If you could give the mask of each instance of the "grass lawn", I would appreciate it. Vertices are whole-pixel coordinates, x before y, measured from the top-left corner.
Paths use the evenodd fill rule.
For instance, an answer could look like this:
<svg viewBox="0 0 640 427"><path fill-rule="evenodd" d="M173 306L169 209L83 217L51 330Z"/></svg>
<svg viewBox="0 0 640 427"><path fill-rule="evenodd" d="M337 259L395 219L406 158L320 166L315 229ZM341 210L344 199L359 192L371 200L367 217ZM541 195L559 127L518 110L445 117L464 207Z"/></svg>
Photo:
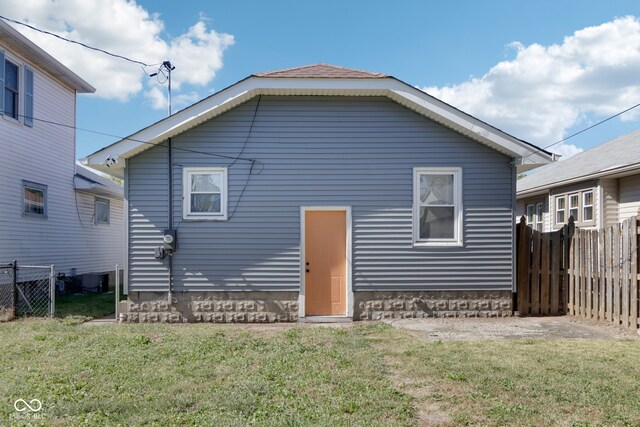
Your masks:
<svg viewBox="0 0 640 427"><path fill-rule="evenodd" d="M115 312L115 296L113 292L98 294L82 294L56 297L56 317L64 318L70 316L83 316L89 318L100 318Z"/></svg>
<svg viewBox="0 0 640 427"><path fill-rule="evenodd" d="M0 324L0 425L24 423L17 416L12 404L18 398L43 400L42 425L387 425L557 425L577 426L598 425L640 425L640 341L541 340L442 342L429 343L416 339L411 333L382 324L360 324L346 328L300 328L295 326L185 325L88 325L70 319L45 321L31 320Z"/></svg>

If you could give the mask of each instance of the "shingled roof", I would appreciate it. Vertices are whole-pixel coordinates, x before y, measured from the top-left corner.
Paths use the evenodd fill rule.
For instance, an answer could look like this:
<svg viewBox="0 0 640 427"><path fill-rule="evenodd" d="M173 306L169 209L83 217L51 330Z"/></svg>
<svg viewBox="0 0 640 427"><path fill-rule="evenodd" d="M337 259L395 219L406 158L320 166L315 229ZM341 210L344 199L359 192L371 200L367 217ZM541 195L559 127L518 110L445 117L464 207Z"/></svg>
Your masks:
<svg viewBox="0 0 640 427"><path fill-rule="evenodd" d="M621 136L582 152L566 160L543 167L521 179L517 183L517 190L518 194L556 187L564 184L569 181L591 179L595 176L604 176L619 173L621 169L636 167L640 168L640 130Z"/></svg>
<svg viewBox="0 0 640 427"><path fill-rule="evenodd" d="M280 78L336 78L363 79L384 78L389 76L385 74L353 69L322 63L308 65L253 74L253 76L259 77Z"/></svg>

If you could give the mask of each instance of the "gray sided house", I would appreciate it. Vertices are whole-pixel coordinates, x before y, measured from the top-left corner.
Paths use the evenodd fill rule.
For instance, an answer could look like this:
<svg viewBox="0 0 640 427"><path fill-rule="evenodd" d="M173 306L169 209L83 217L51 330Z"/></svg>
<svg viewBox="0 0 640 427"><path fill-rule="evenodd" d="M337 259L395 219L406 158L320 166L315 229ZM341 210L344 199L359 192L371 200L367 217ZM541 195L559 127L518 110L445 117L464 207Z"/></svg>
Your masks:
<svg viewBox="0 0 640 427"><path fill-rule="evenodd" d="M514 278L514 226L516 173L552 161L552 155L474 118L390 76L322 64L255 74L84 159L87 165L125 178L127 253L126 283L128 296L121 318L128 321L212 321L216 322L293 321L303 317L371 319L394 317L510 315ZM103 162L109 156L117 161L108 168Z"/></svg>
<svg viewBox="0 0 640 427"><path fill-rule="evenodd" d="M628 218L636 215L640 206L640 130L604 143L561 162L544 167L519 180L517 184L517 218L525 215L528 223L538 230L546 232L560 229L572 215L578 227L590 229L598 229L619 223Z"/></svg>

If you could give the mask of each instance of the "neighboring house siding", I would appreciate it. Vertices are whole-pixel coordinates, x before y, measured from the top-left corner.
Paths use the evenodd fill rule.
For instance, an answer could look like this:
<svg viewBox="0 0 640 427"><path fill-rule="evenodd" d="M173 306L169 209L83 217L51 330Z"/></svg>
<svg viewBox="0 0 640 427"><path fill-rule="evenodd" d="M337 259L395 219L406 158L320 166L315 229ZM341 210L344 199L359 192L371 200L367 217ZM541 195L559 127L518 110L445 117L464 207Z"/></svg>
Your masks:
<svg viewBox="0 0 640 427"><path fill-rule="evenodd" d="M621 221L630 217L635 216L640 208L640 175L631 176L619 179L619 214L618 219Z"/></svg>
<svg viewBox="0 0 640 427"><path fill-rule="evenodd" d="M188 166L226 166L232 161L178 150L189 149L231 156L239 155L245 142L256 106L256 99L174 138L173 166L174 224L178 231L178 251L173 255L174 290L298 290L300 281L299 253L300 231L300 206L352 206L353 223L353 290L512 290L512 253L515 182L510 158L445 128L384 98L358 97L271 97L263 96L250 138L241 156L264 162L264 172L251 176L240 203L233 214L248 176L249 164L240 160L228 171L230 221L182 221L182 168ZM167 147L155 147L128 161L129 242L129 291L167 290L167 259L160 262L153 259L153 249L161 244L162 231L167 225ZM413 166L450 166L463 167L464 247L414 248L412 244L412 180Z"/></svg>
<svg viewBox="0 0 640 427"><path fill-rule="evenodd" d="M75 157L75 92L43 72L36 64L28 63L34 73L34 127L28 127L11 119L0 116L0 144L3 150L0 160L0 251L0 263L15 259L22 264L55 264L57 271L68 273L75 267L79 274L115 268L115 263L124 261L123 255L115 252L115 246L122 247L124 239L113 240L120 235L121 216L113 215L114 221L110 226L111 232L95 234L92 227L83 228L80 224L76 210L76 193L74 189ZM22 216L23 203L22 186L24 180L47 185L47 219ZM21 82L23 82L25 60L5 49L9 57L21 66ZM20 114L24 111L24 87L21 85ZM78 207L84 217L82 201L79 196ZM116 211L117 203L112 200L112 213ZM88 241L94 241L96 245L103 241L100 247L90 245ZM45 121L58 123L63 126L51 124Z"/></svg>
<svg viewBox="0 0 640 427"><path fill-rule="evenodd" d="M600 182L601 204L602 220L600 226L601 228L618 223L618 180L614 178L602 178L598 181Z"/></svg>

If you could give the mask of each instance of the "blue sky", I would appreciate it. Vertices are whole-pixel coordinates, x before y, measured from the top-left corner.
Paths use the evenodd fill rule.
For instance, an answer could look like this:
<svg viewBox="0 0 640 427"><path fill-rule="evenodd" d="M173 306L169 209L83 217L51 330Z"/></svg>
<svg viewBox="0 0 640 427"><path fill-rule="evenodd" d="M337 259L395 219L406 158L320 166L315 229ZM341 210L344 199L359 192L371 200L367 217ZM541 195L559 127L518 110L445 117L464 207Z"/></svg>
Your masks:
<svg viewBox="0 0 640 427"><path fill-rule="evenodd" d="M543 146L640 101L640 47L624 31L635 35L639 20L615 21L625 16L640 17L640 1L545 1L525 2L503 1L431 1L330 1L314 2L292 1L138 1L134 11L120 0L95 2L93 14L103 15L108 24L83 25L82 8L59 5L81 0L67 0L55 4L42 0L7 0L0 8L1 14L33 24L145 62L171 59L176 67L178 109L256 72L321 62L386 73L423 89L521 138ZM80 54L41 35L24 32L99 89L95 95L79 95L77 126L124 136L163 118L167 114L160 104L158 88L166 94L166 87L145 76L140 68L116 61L108 74L95 57L73 62ZM567 142L575 146L564 149L570 154L638 128L640 115L630 114L624 120L616 119ZM117 139L79 131L77 135L77 156L82 157ZM625 43L612 39L630 40L631 51L604 60L605 54L588 59L581 51L623 52ZM189 33L189 28L200 21L205 27L202 37ZM146 11L152 28L138 28L137 23ZM109 12L121 17L130 13L130 19L119 23L108 19ZM123 33L138 34L139 43L119 39ZM574 61L586 76L574 77ZM189 48L200 45L204 50L185 55ZM201 69L195 61L211 61L210 67ZM130 73L116 82L120 68ZM595 34L575 32L593 26ZM159 46L159 38L172 48ZM503 61L510 67L495 67ZM570 44L564 38L574 36Z"/></svg>

